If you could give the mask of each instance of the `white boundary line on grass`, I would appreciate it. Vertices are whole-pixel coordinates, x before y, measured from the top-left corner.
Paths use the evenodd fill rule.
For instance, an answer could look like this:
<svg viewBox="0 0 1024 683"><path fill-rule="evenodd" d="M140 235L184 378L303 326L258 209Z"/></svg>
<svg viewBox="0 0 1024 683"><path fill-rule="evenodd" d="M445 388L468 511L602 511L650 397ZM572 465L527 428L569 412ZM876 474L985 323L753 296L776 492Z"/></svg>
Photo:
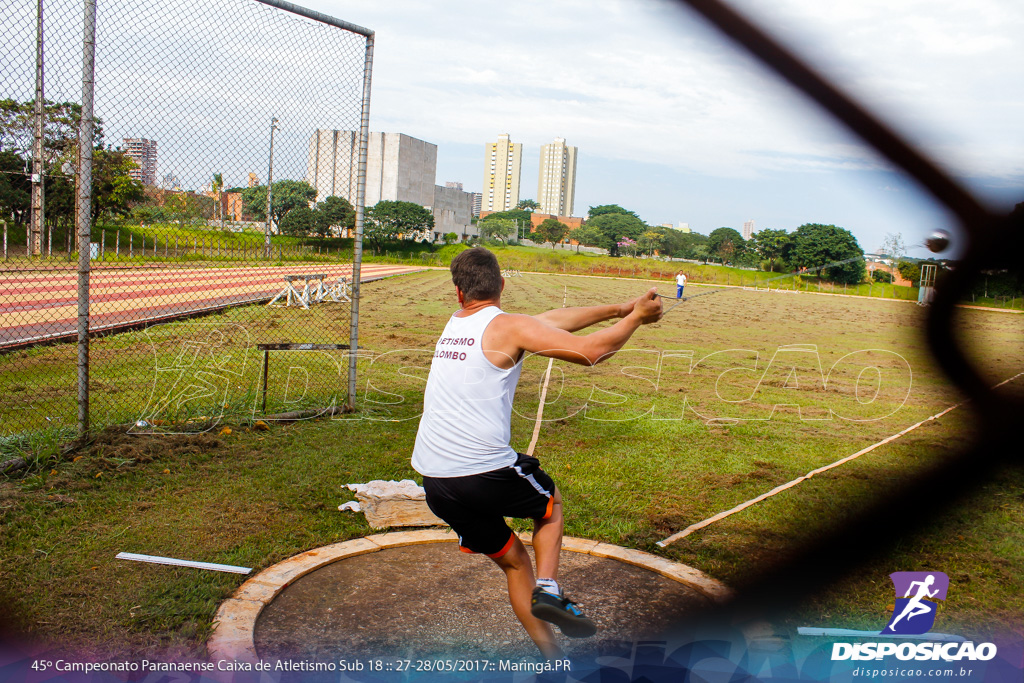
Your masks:
<svg viewBox="0 0 1024 683"><path fill-rule="evenodd" d="M925 424L946 414L968 402L967 400L949 407L901 431L863 449L830 464L816 469L728 510L724 511L702 521L696 523L655 544L663 548L693 532L749 507L796 485L816 475L853 460L879 447L895 440ZM993 390L1024 375L1023 371L993 386Z"/></svg>

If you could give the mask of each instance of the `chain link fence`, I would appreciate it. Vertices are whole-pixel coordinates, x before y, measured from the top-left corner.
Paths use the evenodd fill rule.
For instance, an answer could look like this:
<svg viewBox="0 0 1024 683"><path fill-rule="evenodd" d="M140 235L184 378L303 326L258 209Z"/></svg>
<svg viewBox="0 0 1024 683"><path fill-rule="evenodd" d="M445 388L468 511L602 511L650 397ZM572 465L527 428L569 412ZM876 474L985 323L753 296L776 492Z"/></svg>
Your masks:
<svg viewBox="0 0 1024 683"><path fill-rule="evenodd" d="M8 438L44 429L74 431L111 424L135 423L137 429L205 429L227 414L261 415L341 407L354 389L354 365L348 356L357 339L363 198L373 32L276 0L212 0L200 3L136 0L114 3L73 0L2 0L0 34L6 47L0 58L0 217L4 238L0 272L0 390L7 398L0 409L0 436ZM331 186L319 182L314 168L331 163Z"/></svg>

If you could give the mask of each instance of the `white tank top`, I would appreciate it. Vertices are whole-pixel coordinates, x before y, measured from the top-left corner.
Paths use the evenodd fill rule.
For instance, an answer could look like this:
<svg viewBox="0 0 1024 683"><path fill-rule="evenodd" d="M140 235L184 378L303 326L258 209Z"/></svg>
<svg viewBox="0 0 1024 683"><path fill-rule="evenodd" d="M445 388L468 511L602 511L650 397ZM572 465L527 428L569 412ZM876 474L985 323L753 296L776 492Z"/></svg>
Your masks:
<svg viewBox="0 0 1024 683"><path fill-rule="evenodd" d="M497 306L490 306L466 317L452 316L436 345L424 397L424 405L412 457L412 467L422 475L443 478L477 474L513 465L518 456L510 444L510 423L512 404L522 367L522 357L509 369L498 368L487 359L482 350L482 338L487 325L502 312Z"/></svg>

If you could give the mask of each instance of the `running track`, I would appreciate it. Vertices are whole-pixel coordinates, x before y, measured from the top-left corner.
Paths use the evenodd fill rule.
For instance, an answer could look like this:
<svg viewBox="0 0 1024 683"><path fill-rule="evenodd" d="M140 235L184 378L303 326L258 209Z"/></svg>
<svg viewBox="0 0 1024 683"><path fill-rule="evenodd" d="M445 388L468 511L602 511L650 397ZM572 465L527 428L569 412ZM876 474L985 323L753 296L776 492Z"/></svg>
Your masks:
<svg viewBox="0 0 1024 683"><path fill-rule="evenodd" d="M331 283L339 276L351 276L352 265L303 264L299 265L221 268L179 268L151 267L130 269L94 267L90 276L90 332L108 330L174 318L235 305L267 301L284 289L284 275L327 274ZM60 270L10 271L0 274L0 348L77 335L77 272L73 269ZM413 272L419 268L388 265L362 264L360 281L365 282L397 274Z"/></svg>

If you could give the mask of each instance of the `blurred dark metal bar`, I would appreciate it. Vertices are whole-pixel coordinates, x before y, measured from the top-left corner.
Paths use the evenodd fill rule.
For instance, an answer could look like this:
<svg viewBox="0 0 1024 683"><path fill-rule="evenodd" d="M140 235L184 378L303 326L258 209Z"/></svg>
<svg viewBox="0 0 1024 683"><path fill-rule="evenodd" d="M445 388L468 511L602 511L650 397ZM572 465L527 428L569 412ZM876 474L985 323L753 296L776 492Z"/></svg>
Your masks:
<svg viewBox="0 0 1024 683"><path fill-rule="evenodd" d="M1024 217L996 217L975 197L918 150L755 25L718 0L679 0L823 107L850 130L917 181L940 203L958 217L965 230L964 255L955 270L941 282L927 318L926 331L931 351L950 379L968 395L977 423L976 441L970 447L889 491L879 491L874 500L859 510L849 510L850 519L823 536L794 550L780 565L765 568L739 588L738 597L718 616L739 617L784 611L811 597L857 567L887 554L896 543L942 519L942 514L1008 465L1020 465L1020 454L1004 445L1010 443L1011 415L1019 416L1023 401L997 397L968 360L953 328L955 306L968 292L980 270L999 258L998 245L1022 241Z"/></svg>

